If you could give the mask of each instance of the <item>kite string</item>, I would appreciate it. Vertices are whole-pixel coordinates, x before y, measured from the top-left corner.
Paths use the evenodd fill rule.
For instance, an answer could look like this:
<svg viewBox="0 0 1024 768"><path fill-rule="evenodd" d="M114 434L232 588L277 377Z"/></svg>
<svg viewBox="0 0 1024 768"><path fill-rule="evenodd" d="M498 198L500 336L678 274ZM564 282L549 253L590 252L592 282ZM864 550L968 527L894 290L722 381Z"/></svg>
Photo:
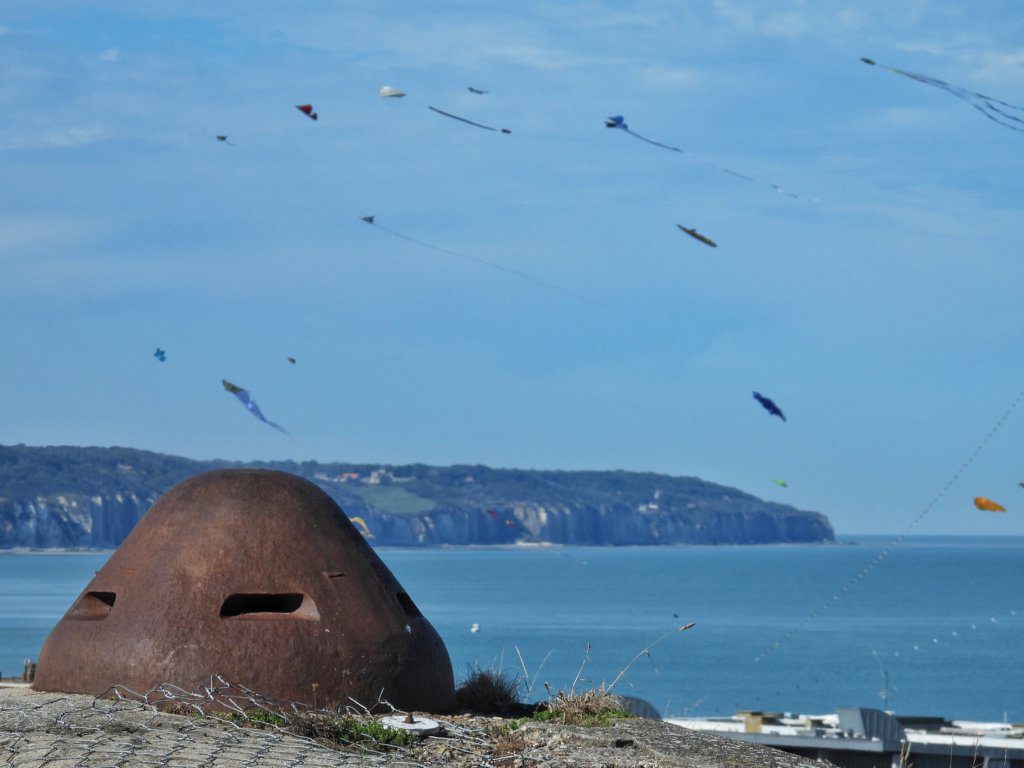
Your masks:
<svg viewBox="0 0 1024 768"><path fill-rule="evenodd" d="M917 515L898 536L893 539L859 572L847 580L842 587L796 625L774 641L754 658L754 662L760 661L804 628L812 621L839 601L844 594L858 581L864 578L880 564L934 508L973 463L1015 410L1024 397L1024 388L1016 396L988 433L932 499Z"/></svg>
<svg viewBox="0 0 1024 768"><path fill-rule="evenodd" d="M517 270L474 256L453 251L430 244L416 239L374 222L370 224L395 237L420 246L443 254L477 263L487 267L513 275L541 287L560 292L578 300L594 305L607 308L605 304L563 287L549 283Z"/></svg>
<svg viewBox="0 0 1024 768"><path fill-rule="evenodd" d="M753 662L759 662L805 628L811 622L838 602L852 586L873 571L907 536L939 502L972 464L1017 408L1024 396L1024 389L1021 389L987 434L931 500L906 527L900 534L893 539L860 571L845 582L841 588L805 617L794 627L785 632L752 659ZM686 711L695 710L709 697L707 693L691 704Z"/></svg>

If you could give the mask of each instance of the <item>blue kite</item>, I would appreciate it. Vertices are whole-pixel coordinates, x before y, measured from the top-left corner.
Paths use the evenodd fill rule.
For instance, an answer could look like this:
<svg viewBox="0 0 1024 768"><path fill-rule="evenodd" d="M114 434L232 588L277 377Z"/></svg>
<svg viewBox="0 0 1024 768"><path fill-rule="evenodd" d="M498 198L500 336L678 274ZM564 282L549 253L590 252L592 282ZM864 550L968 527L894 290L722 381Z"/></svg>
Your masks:
<svg viewBox="0 0 1024 768"><path fill-rule="evenodd" d="M154 357L161 363L166 361L166 354L164 350L158 347L154 353Z"/></svg>
<svg viewBox="0 0 1024 768"><path fill-rule="evenodd" d="M251 413L258 419L263 422L286 435L289 434L286 429L275 423L268 420L262 413L260 409L251 396L249 391L226 380L222 380L223 387L228 392L233 393L247 409Z"/></svg>
<svg viewBox="0 0 1024 768"><path fill-rule="evenodd" d="M769 414L777 416L785 422L786 418L780 408L776 405L772 399L762 395L758 392L754 390L753 396Z"/></svg>

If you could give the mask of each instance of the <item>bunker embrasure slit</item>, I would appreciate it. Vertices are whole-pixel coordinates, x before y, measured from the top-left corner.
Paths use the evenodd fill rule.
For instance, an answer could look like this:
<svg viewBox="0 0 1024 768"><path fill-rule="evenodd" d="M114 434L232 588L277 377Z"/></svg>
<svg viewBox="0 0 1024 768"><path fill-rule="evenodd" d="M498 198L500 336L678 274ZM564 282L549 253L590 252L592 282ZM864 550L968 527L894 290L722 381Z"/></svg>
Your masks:
<svg viewBox="0 0 1024 768"><path fill-rule="evenodd" d="M79 620L98 620L106 618L109 614L116 600L116 592L91 591L84 594L72 607L68 614L68 618Z"/></svg>
<svg viewBox="0 0 1024 768"><path fill-rule="evenodd" d="M301 593L238 593L227 596L220 609L220 619L273 620L290 619L305 620L319 620L320 616L315 604L311 598Z"/></svg>

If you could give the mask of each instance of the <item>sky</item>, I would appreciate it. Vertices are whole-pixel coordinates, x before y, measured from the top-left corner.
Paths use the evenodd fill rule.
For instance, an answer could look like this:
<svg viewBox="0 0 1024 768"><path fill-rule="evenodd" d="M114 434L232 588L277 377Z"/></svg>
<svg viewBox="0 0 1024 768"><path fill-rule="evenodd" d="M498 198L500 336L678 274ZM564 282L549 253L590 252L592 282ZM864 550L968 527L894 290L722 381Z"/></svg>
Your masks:
<svg viewBox="0 0 1024 768"><path fill-rule="evenodd" d="M1024 105L1024 17L1017 2L673 2L219 2L58 2L7 0L0 16L0 444L126 446L200 458L452 464L548 469L623 469L695 476L829 516L839 533L900 533L923 513L914 533L1024 535L1024 404L987 437L1024 387L1021 227L1024 134L996 124L949 93L859 62L861 56ZM223 378L248 389L268 418L288 428L289 438L251 417L221 385ZM635 133L689 152L670 152L603 125L620 113ZM750 392L770 395L787 415L786 423L761 411ZM780 186L797 197L729 175L701 159ZM1004 502L1006 515L975 511L975 495ZM430 111L430 106L511 132L486 131ZM717 240L716 250L682 234L677 223ZM406 98L379 99L383 84L402 89ZM430 250L391 232L470 258ZM313 104L316 123L294 109Z"/></svg>

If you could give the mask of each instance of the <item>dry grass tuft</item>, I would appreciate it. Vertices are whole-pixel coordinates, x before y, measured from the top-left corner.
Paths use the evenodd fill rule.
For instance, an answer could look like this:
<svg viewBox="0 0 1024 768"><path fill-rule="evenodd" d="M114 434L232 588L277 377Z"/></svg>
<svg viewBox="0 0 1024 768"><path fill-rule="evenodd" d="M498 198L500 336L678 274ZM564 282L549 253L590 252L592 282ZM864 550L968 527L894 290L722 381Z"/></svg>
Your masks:
<svg viewBox="0 0 1024 768"><path fill-rule="evenodd" d="M456 702L458 707L480 714L503 714L519 706L518 690L519 686L518 678L499 671L489 670L470 666L467 678L456 688Z"/></svg>
<svg viewBox="0 0 1024 768"><path fill-rule="evenodd" d="M521 733L503 727L492 729L488 734L492 749L491 754L492 761L498 765L510 764L515 762L528 747L526 742Z"/></svg>
<svg viewBox="0 0 1024 768"><path fill-rule="evenodd" d="M535 715L535 719L565 724L587 726L605 726L613 719L631 717L622 699L612 693L602 685L598 688L577 693L560 691L549 699L546 710Z"/></svg>

